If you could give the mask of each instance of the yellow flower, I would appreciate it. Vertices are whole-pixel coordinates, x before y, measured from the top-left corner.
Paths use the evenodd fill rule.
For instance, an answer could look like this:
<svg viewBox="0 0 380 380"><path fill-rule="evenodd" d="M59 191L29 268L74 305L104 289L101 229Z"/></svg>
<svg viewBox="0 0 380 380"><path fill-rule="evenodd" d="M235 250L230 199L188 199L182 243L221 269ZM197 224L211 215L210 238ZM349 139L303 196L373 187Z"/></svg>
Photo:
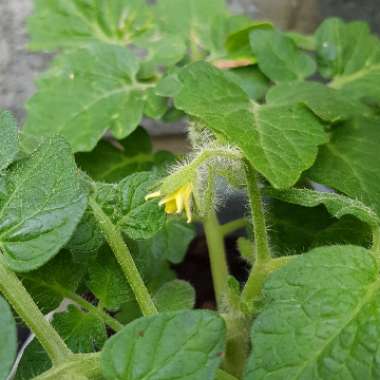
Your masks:
<svg viewBox="0 0 380 380"><path fill-rule="evenodd" d="M191 207L191 196L193 188L192 184L188 183L177 190L175 192L163 197L163 198L159 203L160 206L165 204L165 212L168 214L173 214L175 213L180 214L184 209L187 217L187 223L191 223L192 218ZM146 196L145 199L147 200L161 196L161 191L156 191Z"/></svg>

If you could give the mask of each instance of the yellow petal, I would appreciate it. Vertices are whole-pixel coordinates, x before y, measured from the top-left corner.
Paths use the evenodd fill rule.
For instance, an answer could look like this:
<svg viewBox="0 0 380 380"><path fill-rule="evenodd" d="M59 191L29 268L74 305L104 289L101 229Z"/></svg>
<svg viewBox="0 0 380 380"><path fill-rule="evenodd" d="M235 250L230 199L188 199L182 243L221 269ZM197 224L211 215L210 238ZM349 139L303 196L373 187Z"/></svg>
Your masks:
<svg viewBox="0 0 380 380"><path fill-rule="evenodd" d="M145 199L146 201L152 199L152 198L156 198L161 196L161 192L160 191L156 191L156 192L151 193L146 196Z"/></svg>
<svg viewBox="0 0 380 380"><path fill-rule="evenodd" d="M175 200L172 200L165 203L165 211L167 214L171 214L175 213L177 209Z"/></svg>
<svg viewBox="0 0 380 380"><path fill-rule="evenodd" d="M182 191L180 192L178 192L176 198L175 197L176 203L176 209L178 214L182 212L184 207L184 196Z"/></svg>

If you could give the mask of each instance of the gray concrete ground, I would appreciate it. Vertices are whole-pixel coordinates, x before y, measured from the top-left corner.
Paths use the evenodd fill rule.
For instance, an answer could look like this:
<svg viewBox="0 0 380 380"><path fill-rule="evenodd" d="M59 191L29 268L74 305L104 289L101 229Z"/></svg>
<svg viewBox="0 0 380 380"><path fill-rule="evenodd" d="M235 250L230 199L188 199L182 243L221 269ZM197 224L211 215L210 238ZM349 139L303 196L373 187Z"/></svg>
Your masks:
<svg viewBox="0 0 380 380"><path fill-rule="evenodd" d="M33 82L36 77L47 65L49 57L42 54L32 54L26 50L27 34L25 28L25 20L32 10L32 0L0 0L0 108L9 109L15 113L20 121L24 118L24 103L33 93L35 89ZM358 0L354 1L340 0L229 0L234 11L247 13L257 18L263 18L272 20L280 27L286 29L295 29L307 32L313 30L321 18L332 16L340 16L346 19L364 19L370 21L372 26L376 31L380 33L380 9L379 0Z"/></svg>

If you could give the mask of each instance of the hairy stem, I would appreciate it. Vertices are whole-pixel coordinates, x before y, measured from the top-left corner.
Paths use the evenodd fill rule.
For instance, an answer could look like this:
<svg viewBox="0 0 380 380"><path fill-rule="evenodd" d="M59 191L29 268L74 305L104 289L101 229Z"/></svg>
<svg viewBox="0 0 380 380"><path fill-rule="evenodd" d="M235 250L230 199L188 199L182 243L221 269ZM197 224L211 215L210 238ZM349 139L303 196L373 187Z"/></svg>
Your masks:
<svg viewBox="0 0 380 380"><path fill-rule="evenodd" d="M247 302L248 302L258 295L265 277L262 272L267 262L271 260L271 256L270 252L266 227L263 203L261 193L259 187L257 174L250 164L251 163L246 162L246 171L248 194L252 214L253 224L254 242L255 264L250 274L242 293L242 299Z"/></svg>
<svg viewBox="0 0 380 380"><path fill-rule="evenodd" d="M142 312L144 316L154 315L158 313L158 312L137 268L130 251L124 240L120 231L112 222L108 216L104 213L102 209L94 199L90 196L89 204L106 240L111 248L120 266L130 285Z"/></svg>
<svg viewBox="0 0 380 380"><path fill-rule="evenodd" d="M17 313L36 336L39 341L51 360L53 365L63 363L72 353L57 332L45 318L17 276L10 270L5 265L0 255L0 290L12 306Z"/></svg>
<svg viewBox="0 0 380 380"><path fill-rule="evenodd" d="M111 316L101 308L96 307L87 301L79 295L64 288L59 289L60 294L69 299L73 301L77 304L84 310L85 310L96 317L102 321L116 332L120 331L124 326L117 320Z"/></svg>
<svg viewBox="0 0 380 380"><path fill-rule="evenodd" d="M375 227L373 228L372 229L372 251L376 257L379 262L380 260L380 227Z"/></svg>
<svg viewBox="0 0 380 380"><path fill-rule="evenodd" d="M208 247L213 283L215 295L218 306L220 306L221 300L226 288L229 271L228 270L223 234L221 232L220 225L215 213L212 209L205 218L203 222L204 224L204 229Z"/></svg>
<svg viewBox="0 0 380 380"><path fill-rule="evenodd" d="M237 378L224 371L220 369L217 372L216 380L238 380Z"/></svg>
<svg viewBox="0 0 380 380"><path fill-rule="evenodd" d="M103 379L100 363L100 353L93 353L89 354L76 354L74 355L64 363L54 367L38 376L32 380L58 380L56 379L65 380L86 380L84 379L93 380L99 380Z"/></svg>
<svg viewBox="0 0 380 380"><path fill-rule="evenodd" d="M230 234L247 226L248 222L246 218L240 218L224 224L220 227L223 235L226 236Z"/></svg>

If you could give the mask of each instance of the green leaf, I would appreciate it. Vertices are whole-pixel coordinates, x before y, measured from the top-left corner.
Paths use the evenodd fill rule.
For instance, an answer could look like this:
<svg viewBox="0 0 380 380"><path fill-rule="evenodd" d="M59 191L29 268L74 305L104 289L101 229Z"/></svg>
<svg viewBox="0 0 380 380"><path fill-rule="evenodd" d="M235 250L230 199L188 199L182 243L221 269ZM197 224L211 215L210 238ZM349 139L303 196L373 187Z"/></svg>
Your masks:
<svg viewBox="0 0 380 380"><path fill-rule="evenodd" d="M32 40L29 46L34 50L54 50L58 48L64 48L81 46L90 42L99 41L125 46L151 28L151 16L144 0L118 0L108 1L88 0L84 1L72 0L58 0L53 2L49 0L36 0L33 16L29 18L28 27Z"/></svg>
<svg viewBox="0 0 380 380"><path fill-rule="evenodd" d="M12 115L8 112L0 110L0 139L1 143L0 148L0 171L6 168L15 158L18 152L18 135L16 122Z"/></svg>
<svg viewBox="0 0 380 380"><path fill-rule="evenodd" d="M256 60L253 55L250 43L250 33L255 30L270 30L273 28L271 23L264 21L253 21L247 18L247 20L236 27L232 29L234 30L227 36L225 43L225 48L227 53L230 58L251 58L254 64Z"/></svg>
<svg viewBox="0 0 380 380"><path fill-rule="evenodd" d="M103 322L91 314L83 312L71 304L66 312L55 314L52 323L55 328L68 346L74 353L86 353L95 352L101 349L107 338L106 330ZM28 380L47 370L52 366L49 358L38 341L35 338L27 347L23 355L18 368L16 376L16 380Z"/></svg>
<svg viewBox="0 0 380 380"><path fill-rule="evenodd" d="M380 56L380 47L378 38L371 34L367 23L355 21L356 22L345 23L341 20L336 18L331 18L326 20L320 25L315 34L317 46L317 54L319 69L322 75L329 78L336 76L340 77L354 74L359 76L363 74L362 70L371 70L371 66L379 62Z"/></svg>
<svg viewBox="0 0 380 380"><path fill-rule="evenodd" d="M271 190L267 191L269 195L285 202L301 205L307 207L315 207L322 204L326 207L330 214L339 219L343 216L348 215L352 215L376 229L380 224L380 219L374 211L359 201L339 194L324 192L319 192L306 189L290 189L283 191Z"/></svg>
<svg viewBox="0 0 380 380"><path fill-rule="evenodd" d="M106 329L104 323L95 316L88 313L83 312L73 305L70 305L67 311L63 313L54 314L53 325L64 339L69 348L75 353L82 353L95 352L101 348L107 339Z"/></svg>
<svg viewBox="0 0 380 380"><path fill-rule="evenodd" d="M107 341L102 353L102 363L103 373L106 378L111 380L144 380L156 378L162 380L176 379L181 380L214 380L215 375L221 361L224 348L224 339L225 329L223 320L216 314L208 311L188 311L176 313L164 313L156 316L141 318L129 324L120 332Z"/></svg>
<svg viewBox="0 0 380 380"><path fill-rule="evenodd" d="M287 188L296 183L302 172L308 168L314 163L319 145L327 141L321 122L305 107L301 105L288 106L266 105L261 106L251 101L247 95L241 88L231 81L219 70L205 63L201 62L187 66L178 76L183 85L180 91L175 97L176 106L202 122L210 129L226 138L228 142L239 147L255 169L265 176L275 188Z"/></svg>
<svg viewBox="0 0 380 380"><path fill-rule="evenodd" d="M108 182L112 183L117 182L129 175L136 172L151 169L153 159L152 150L152 144L148 134L143 128L139 127L126 138L119 141L117 146L111 142L102 140L97 145L91 152L79 153L75 156L79 167L92 177L91 178L97 181Z"/></svg>
<svg viewBox="0 0 380 380"><path fill-rule="evenodd" d="M158 206L158 202L155 200L146 201L145 198L152 190L157 183L157 177L154 172L140 172L129 175L117 185L105 184L97 183L97 201L116 226L120 228L127 236L133 240L148 239L152 237L164 227L166 219L163 209Z"/></svg>
<svg viewBox="0 0 380 380"><path fill-rule="evenodd" d="M168 282L158 289L158 291L153 295L153 300L159 312L167 312L191 309L195 306L195 291L193 287L188 282L180 280L174 280L169 282Z"/></svg>
<svg viewBox="0 0 380 380"><path fill-rule="evenodd" d="M372 236L371 229L368 225L349 215L343 216L338 220L332 217L328 212L324 206L318 206L311 209L293 204L285 203L275 199L271 199L268 205L268 224L270 228L269 232L271 244L273 251L276 256L280 256L298 254L306 252L310 249L322 245L345 244L351 244L360 245L364 247L370 247Z"/></svg>
<svg viewBox="0 0 380 380"><path fill-rule="evenodd" d="M85 273L86 268L74 263L72 258L70 252L64 250L42 267L36 270L27 273L23 273L20 277L24 285L33 298L36 303L44 314L56 309L67 295L67 292L75 292L78 288L81 281Z"/></svg>
<svg viewBox="0 0 380 380"><path fill-rule="evenodd" d="M12 312L6 301L0 296L0 339L1 343L0 348L0 380L6 380L10 372L16 355L17 349L17 338L16 325L13 317Z"/></svg>
<svg viewBox="0 0 380 380"><path fill-rule="evenodd" d="M194 226L188 224L177 219L169 219L163 229L160 231L150 239L138 242L138 249L142 254L156 258L156 259L167 260L174 264L178 264L183 261L185 255L186 255L189 245L196 235Z"/></svg>
<svg viewBox="0 0 380 380"><path fill-rule="evenodd" d="M0 177L0 247L4 255L5 262L13 271L30 271L42 265L55 255L68 241L86 209L87 197L82 188L78 172L68 144L60 137L56 136L46 141L29 158L19 161L9 169L7 173Z"/></svg>
<svg viewBox="0 0 380 380"><path fill-rule="evenodd" d="M79 223L70 240L64 247L72 253L74 262L83 264L85 262L95 254L105 241L99 226L94 217L91 210L87 209Z"/></svg>
<svg viewBox="0 0 380 380"><path fill-rule="evenodd" d="M142 172L133 174L125 178L119 185L120 197L121 216L117 224L129 237L136 240L141 239L147 239L152 237L164 226L166 218L165 214L158 204L155 200L148 201L144 200L146 196L155 184L157 180L148 172Z"/></svg>
<svg viewBox="0 0 380 380"><path fill-rule="evenodd" d="M312 75L316 70L316 65L313 59L307 54L300 51L291 38L276 30L255 30L250 33L250 41L253 52L257 59L258 65L263 73L275 82L284 82L304 79Z"/></svg>
<svg viewBox="0 0 380 380"><path fill-rule="evenodd" d="M356 115L368 112L368 110L360 103L347 97L341 92L316 82L293 82L291 83L282 83L271 88L267 94L266 98L269 103L279 105L292 105L298 103L303 103L318 117L328 122L333 123L350 119Z"/></svg>
<svg viewBox="0 0 380 380"><path fill-rule="evenodd" d="M321 74L325 77L330 78L335 77L330 85L335 88L343 91L346 96L359 99L364 98L373 98L378 101L380 100L380 42L378 38L371 34L367 23L361 22L344 23L341 19L332 18L323 22L316 32L317 50L317 56Z"/></svg>
<svg viewBox="0 0 380 380"><path fill-rule="evenodd" d="M132 291L119 265L116 261L112 252L107 246L103 246L96 258L89 263L88 268L88 277L87 286L91 291L99 300L106 309L113 310L119 309L120 305L129 301L134 298Z"/></svg>
<svg viewBox="0 0 380 380"><path fill-rule="evenodd" d="M24 145L33 147L40 138L59 132L70 142L74 151L91 151L106 131L110 129L116 138L121 139L127 136L136 129L143 116L146 92L152 85L137 82L136 76L139 69L139 62L133 54L123 47L98 43L87 46L78 50L67 52L56 59L50 72L39 80L37 93L28 101L28 115L24 131Z"/></svg>
<svg viewBox="0 0 380 380"><path fill-rule="evenodd" d="M380 216L380 169L378 157L378 147L380 143L380 119L373 119L359 118L333 130L332 135L328 144L321 148L317 161L311 170L307 173L309 177L315 181L331 187L344 193L353 198L356 198L374 210Z"/></svg>
<svg viewBox="0 0 380 380"><path fill-rule="evenodd" d="M267 92L269 88L270 83L267 77L255 66L251 66L247 67L243 67L230 70L225 72L225 75L232 81L233 81L241 87L251 99L256 100L262 100Z"/></svg>
<svg viewBox="0 0 380 380"><path fill-rule="evenodd" d="M185 42L190 44L192 48L211 51L215 49L215 43L213 39L213 26L215 22L223 19L226 13L224 0L159 0L155 8L157 20L162 30L168 34L181 37Z"/></svg>
<svg viewBox="0 0 380 380"><path fill-rule="evenodd" d="M366 249L353 246L333 246L316 249L292 261L285 267L272 274L264 286L263 295L266 301L266 307L253 324L252 335L253 348L244 380L277 379L377 379L380 374L380 365L376 359L379 346L379 331L376 326L380 323L380 293L379 268L375 258Z"/></svg>

